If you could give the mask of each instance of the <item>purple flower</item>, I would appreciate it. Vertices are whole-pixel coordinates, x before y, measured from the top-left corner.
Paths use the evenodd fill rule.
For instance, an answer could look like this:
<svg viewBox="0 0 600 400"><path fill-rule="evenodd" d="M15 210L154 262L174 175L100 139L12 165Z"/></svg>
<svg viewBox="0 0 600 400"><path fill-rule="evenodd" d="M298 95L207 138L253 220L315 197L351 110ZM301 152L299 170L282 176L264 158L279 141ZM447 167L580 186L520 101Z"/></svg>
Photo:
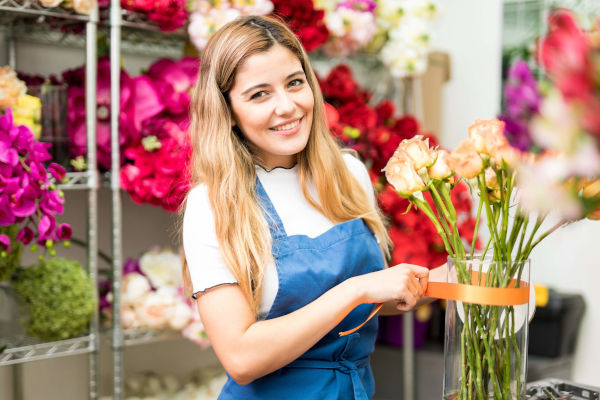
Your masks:
<svg viewBox="0 0 600 400"><path fill-rule="evenodd" d="M11 241L9 237L5 234L0 234L0 248L8 253L12 252L11 251Z"/></svg>
<svg viewBox="0 0 600 400"><path fill-rule="evenodd" d="M13 148L12 148L11 144L4 141L0 141L0 162L7 164L13 167L19 163L19 157L17 151Z"/></svg>
<svg viewBox="0 0 600 400"><path fill-rule="evenodd" d="M15 221L15 217L10 208L10 203L6 194L0 196L0 226L7 226L13 224Z"/></svg>
<svg viewBox="0 0 600 400"><path fill-rule="evenodd" d="M64 198L60 197L58 190L54 190L45 193L45 194L39 203L39 206L42 212L51 215L58 214L62 214L64 210L63 203L64 205Z"/></svg>
<svg viewBox="0 0 600 400"><path fill-rule="evenodd" d="M505 134L511 146L523 151L531 150L533 143L529 130L528 125L531 118L539 113L539 109L541 98L536 80L527 63L523 61L519 61L513 65L509 71L507 82L504 89L505 103L505 112L498 118L506 123L505 130Z"/></svg>
<svg viewBox="0 0 600 400"><path fill-rule="evenodd" d="M30 227L26 226L21 229L17 235L16 240L20 240L23 244L27 245L32 241L34 236L34 232Z"/></svg>
<svg viewBox="0 0 600 400"><path fill-rule="evenodd" d="M125 262L123 266L123 276L133 273L138 273L145 276L145 274L141 271L138 260L132 258L128 258Z"/></svg>
<svg viewBox="0 0 600 400"><path fill-rule="evenodd" d="M67 241L71 239L72 235L72 229L70 225L65 223L58 225L57 232L57 238L62 241Z"/></svg>

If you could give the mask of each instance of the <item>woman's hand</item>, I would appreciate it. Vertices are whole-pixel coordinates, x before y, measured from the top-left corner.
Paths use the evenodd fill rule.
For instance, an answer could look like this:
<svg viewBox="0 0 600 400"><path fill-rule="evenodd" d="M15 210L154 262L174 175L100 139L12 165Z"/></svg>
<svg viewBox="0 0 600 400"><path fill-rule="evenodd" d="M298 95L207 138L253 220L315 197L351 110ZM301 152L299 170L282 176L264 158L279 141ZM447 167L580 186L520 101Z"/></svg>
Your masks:
<svg viewBox="0 0 600 400"><path fill-rule="evenodd" d="M401 311L409 311L415 306L427 288L429 273L428 269L420 266L408 264L398 264L398 265L379 271L370 273L352 278L353 284L360 295L362 303L383 303L392 302L396 304L396 308Z"/></svg>

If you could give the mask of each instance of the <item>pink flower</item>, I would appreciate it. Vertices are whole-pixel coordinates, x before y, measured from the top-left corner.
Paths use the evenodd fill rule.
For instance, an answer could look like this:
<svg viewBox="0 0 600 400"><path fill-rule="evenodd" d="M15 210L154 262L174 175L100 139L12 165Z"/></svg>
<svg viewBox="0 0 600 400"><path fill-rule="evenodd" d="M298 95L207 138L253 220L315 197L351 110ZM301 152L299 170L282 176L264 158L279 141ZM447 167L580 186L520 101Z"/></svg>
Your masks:
<svg viewBox="0 0 600 400"><path fill-rule="evenodd" d="M468 139L462 141L459 145L450 155L447 162L451 169L459 175L468 179L475 177L483 170L483 162L480 156L477 152L474 144L472 140Z"/></svg>
<svg viewBox="0 0 600 400"><path fill-rule="evenodd" d="M70 225L66 224L63 223L58 226L57 232L57 236L59 240L67 241L71 239L72 235L72 229Z"/></svg>
<svg viewBox="0 0 600 400"><path fill-rule="evenodd" d="M11 242L10 237L5 234L0 234L0 249L9 253L11 252Z"/></svg>

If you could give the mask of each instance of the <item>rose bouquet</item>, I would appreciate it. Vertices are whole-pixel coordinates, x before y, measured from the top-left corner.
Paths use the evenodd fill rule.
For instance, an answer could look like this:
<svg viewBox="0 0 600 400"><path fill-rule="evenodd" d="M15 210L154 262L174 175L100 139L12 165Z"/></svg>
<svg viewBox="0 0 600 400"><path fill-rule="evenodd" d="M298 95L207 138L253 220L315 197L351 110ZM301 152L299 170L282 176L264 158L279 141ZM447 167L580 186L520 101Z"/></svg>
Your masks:
<svg viewBox="0 0 600 400"><path fill-rule="evenodd" d="M478 120L469 129L469 136L452 153L432 147L423 136L401 142L385 168L386 176L398 192L433 222L449 256L450 280L458 284L462 294L454 296L447 313L446 366L444 398L508 399L524 397L527 338L528 270L530 253L545 238L560 227L586 217L597 220L600 208L600 118L600 91L598 87L600 42L596 33L583 32L567 10L556 10L550 14L548 35L540 41L540 59L548 77L539 86L525 64L519 63L512 69L506 89L506 111L500 120ZM486 225L489 236L480 254L474 254L475 242L466 243L458 236L456 207L448 191L461 180L467 182L478 201L474 238L482 225ZM430 194L432 202L425 201L424 194Z"/></svg>

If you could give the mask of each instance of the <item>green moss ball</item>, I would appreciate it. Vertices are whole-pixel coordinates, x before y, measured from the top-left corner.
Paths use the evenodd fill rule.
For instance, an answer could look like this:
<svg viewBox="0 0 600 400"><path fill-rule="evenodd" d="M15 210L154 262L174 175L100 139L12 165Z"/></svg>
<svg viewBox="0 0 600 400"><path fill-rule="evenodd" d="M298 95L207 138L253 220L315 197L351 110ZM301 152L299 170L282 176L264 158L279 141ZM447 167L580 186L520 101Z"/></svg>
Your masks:
<svg viewBox="0 0 600 400"><path fill-rule="evenodd" d="M13 284L15 289L24 299L28 305L30 316L27 331L30 335L49 341L68 339L83 333L87 328L97 306L97 301L95 288L91 279L86 271L78 261L61 258L53 258L27 268L22 269L17 275Z"/></svg>

